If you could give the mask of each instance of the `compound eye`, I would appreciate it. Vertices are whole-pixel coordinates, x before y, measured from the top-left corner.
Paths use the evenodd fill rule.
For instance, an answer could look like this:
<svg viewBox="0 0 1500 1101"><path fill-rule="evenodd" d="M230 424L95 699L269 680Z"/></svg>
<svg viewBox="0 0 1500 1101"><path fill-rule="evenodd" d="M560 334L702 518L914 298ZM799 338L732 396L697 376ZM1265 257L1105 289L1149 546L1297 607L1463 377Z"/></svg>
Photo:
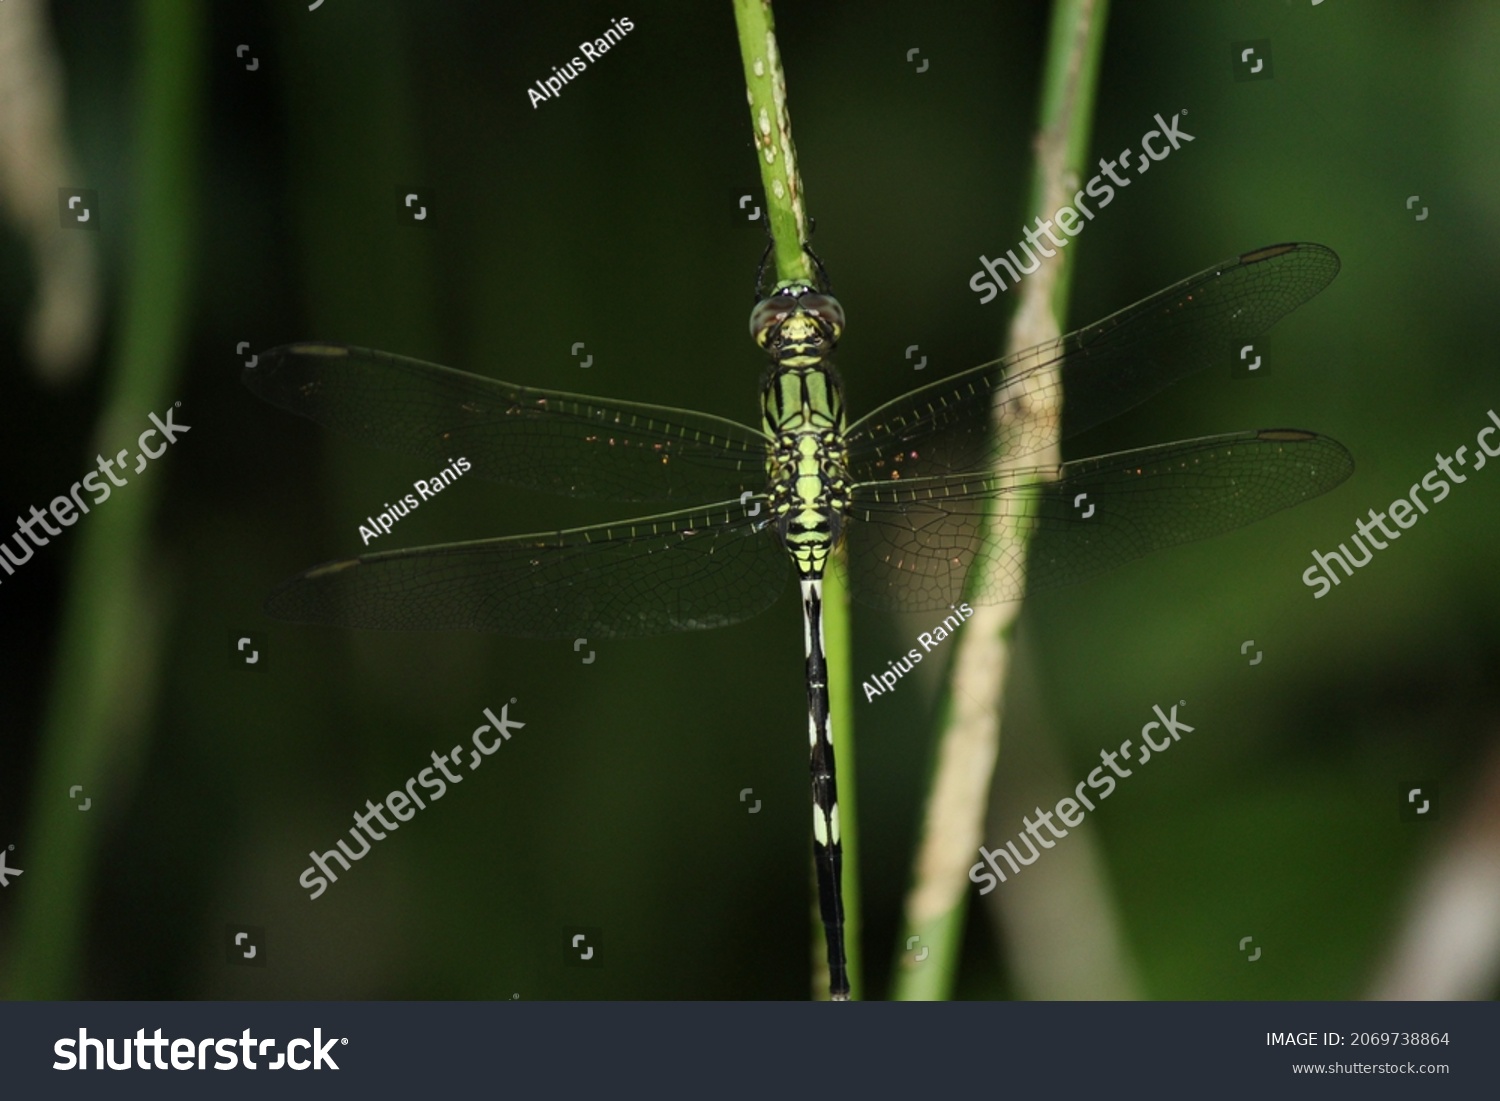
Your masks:
<svg viewBox="0 0 1500 1101"><path fill-rule="evenodd" d="M750 336L761 349L766 347L771 335L797 306L797 299L787 295L775 295L759 302L752 311L749 326Z"/></svg>
<svg viewBox="0 0 1500 1101"><path fill-rule="evenodd" d="M845 322L844 312L840 303L830 295L814 292L801 294L799 303L803 310L816 317L829 327L833 341L837 342L844 328Z"/></svg>

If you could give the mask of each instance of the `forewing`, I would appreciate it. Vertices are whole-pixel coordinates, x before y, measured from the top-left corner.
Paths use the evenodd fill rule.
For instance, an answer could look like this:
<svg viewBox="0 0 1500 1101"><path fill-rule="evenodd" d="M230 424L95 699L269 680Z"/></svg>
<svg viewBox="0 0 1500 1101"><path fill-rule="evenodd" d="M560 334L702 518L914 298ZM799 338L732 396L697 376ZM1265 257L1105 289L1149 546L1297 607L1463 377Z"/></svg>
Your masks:
<svg viewBox="0 0 1500 1101"><path fill-rule="evenodd" d="M1092 325L1043 344L919 388L879 408L853 425L847 434L850 476L859 481L889 480L988 470L999 457L1015 461L1046 446L1055 434L1051 420L1030 415L1037 408L1063 408L1063 439L1110 419L1211 363L1227 363L1233 344L1259 334L1328 285L1340 269L1337 255L1325 246L1304 243L1270 246L1216 265ZM996 403L1003 409L1003 429L993 428Z"/></svg>
<svg viewBox="0 0 1500 1101"><path fill-rule="evenodd" d="M385 450L421 456L441 465L464 456L480 478L572 496L635 501L710 502L765 487L766 442L761 432L729 420L695 412L524 387L378 351L330 344L293 344L263 352L241 375L246 386L264 400L344 435Z"/></svg>

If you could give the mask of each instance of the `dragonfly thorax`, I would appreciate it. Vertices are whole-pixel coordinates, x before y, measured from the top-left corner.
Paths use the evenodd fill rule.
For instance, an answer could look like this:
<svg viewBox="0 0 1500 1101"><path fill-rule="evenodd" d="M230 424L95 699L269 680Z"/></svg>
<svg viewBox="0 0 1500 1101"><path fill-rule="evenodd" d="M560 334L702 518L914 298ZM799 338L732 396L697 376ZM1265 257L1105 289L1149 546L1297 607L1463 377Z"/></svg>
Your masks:
<svg viewBox="0 0 1500 1101"><path fill-rule="evenodd" d="M820 577L829 554L839 541L848 495L846 424L840 382L829 357L842 333L845 315L836 299L804 283L782 284L755 308L750 321L753 338L772 359L762 390L763 426L770 443L767 459L768 488L777 531L804 579Z"/></svg>

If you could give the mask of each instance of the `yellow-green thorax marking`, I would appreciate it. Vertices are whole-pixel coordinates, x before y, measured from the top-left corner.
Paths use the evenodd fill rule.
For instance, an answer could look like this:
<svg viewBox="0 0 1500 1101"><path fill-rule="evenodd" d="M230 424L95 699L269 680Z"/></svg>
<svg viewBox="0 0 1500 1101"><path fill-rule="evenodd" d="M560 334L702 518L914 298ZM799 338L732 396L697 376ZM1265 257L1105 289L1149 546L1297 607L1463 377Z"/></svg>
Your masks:
<svg viewBox="0 0 1500 1101"><path fill-rule="evenodd" d="M829 358L842 332L845 318L837 299L801 282L779 284L752 312L751 331L756 342L773 359L762 390L763 426L772 443L767 463L772 512L782 539L802 578L821 578L829 555L839 541L843 513L848 504L847 452L844 440L846 422L840 382Z"/></svg>

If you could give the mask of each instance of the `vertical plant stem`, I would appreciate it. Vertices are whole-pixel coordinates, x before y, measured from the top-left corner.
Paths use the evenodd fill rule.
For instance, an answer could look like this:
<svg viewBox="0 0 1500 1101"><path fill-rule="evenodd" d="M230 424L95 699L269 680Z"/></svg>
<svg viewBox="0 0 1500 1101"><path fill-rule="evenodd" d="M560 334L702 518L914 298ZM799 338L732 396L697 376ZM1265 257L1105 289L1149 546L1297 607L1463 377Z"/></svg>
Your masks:
<svg viewBox="0 0 1500 1101"><path fill-rule="evenodd" d="M80 518L30 809L19 862L25 871L6 989L9 998L58 999L77 997L90 876L100 839L127 796L141 753L157 674L155 636L161 609L145 598L148 523L166 471L125 467L128 483ZM147 414L167 414L186 330L196 216L194 161L202 100L203 7L183 0L142 0L136 75L138 141L132 158L137 174L129 266L125 274L118 349L111 364L108 396L94 440L98 451L112 456L151 425ZM176 423L194 427L190 411L182 411ZM88 813L77 808L84 797L93 802ZM84 788L76 799L68 794L75 784ZM124 207L115 205L115 217L126 220ZM110 195L100 196L108 218Z"/></svg>
<svg viewBox="0 0 1500 1101"><path fill-rule="evenodd" d="M807 239L806 211L787 107L785 76L775 35L774 18L769 0L733 0L756 151L767 205L766 211L773 240L778 279L813 279L811 262L802 248Z"/></svg>
<svg viewBox="0 0 1500 1101"><path fill-rule="evenodd" d="M941 731L898 954L894 998L919 1000L951 998L961 948L967 898L967 870L977 857L999 746L1004 684L1011 650L1011 634L1019 604L979 607L965 624L940 717ZM1042 102L1028 217L1051 218L1076 192L1088 144L1108 0L1056 0L1043 77ZM1074 250L1061 249L1022 285L1008 340L1008 352L1028 348L1060 335ZM1061 462L1056 433L1061 424L1062 407L1034 405L1024 414L1052 427L1052 447L1024 458L1027 466L1051 467ZM1024 548L1025 535L1016 518L989 517L989 546ZM913 936L929 951L920 963L906 945ZM994 564L1018 561L998 555L981 555Z"/></svg>
<svg viewBox="0 0 1500 1101"><path fill-rule="evenodd" d="M807 240L806 210L788 113L785 76L775 35L774 20L770 0L733 0L756 151L763 183L778 280L815 281L811 261L802 247ZM823 587L824 638L828 668L831 730L838 773L838 811L843 854L843 893L845 916L845 947L852 998L861 996L860 890L858 873L857 808L854 778L852 656L848 600L840 563L831 558ZM826 949L814 891L815 964L813 982L815 996L827 998Z"/></svg>
<svg viewBox="0 0 1500 1101"><path fill-rule="evenodd" d="M854 682L852 671L852 630L847 586L841 559L832 557L825 572L823 595L824 637L829 673L830 717L832 738L838 770L838 805L843 857L842 884L845 917L844 942L852 1000L863 997L861 960L861 895L858 871L858 820L853 746ZM819 1000L828 998L826 967L820 966L814 970L814 991ZM820 962L826 952L820 919L814 904L815 941Z"/></svg>

